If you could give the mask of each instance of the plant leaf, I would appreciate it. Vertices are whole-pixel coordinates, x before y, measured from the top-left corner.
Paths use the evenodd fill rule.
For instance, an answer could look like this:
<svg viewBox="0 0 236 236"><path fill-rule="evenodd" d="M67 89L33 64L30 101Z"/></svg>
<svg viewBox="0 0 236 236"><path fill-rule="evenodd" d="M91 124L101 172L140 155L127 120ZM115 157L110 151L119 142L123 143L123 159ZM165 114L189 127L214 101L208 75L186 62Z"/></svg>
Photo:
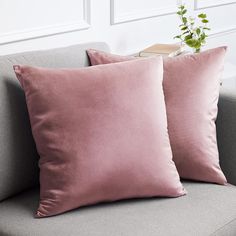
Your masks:
<svg viewBox="0 0 236 236"><path fill-rule="evenodd" d="M200 28L197 28L196 31L197 35L200 35L201 31Z"/></svg>
<svg viewBox="0 0 236 236"><path fill-rule="evenodd" d="M193 38L192 37L191 35L186 35L188 36L185 36L184 40L186 41Z"/></svg>
<svg viewBox="0 0 236 236"><path fill-rule="evenodd" d="M210 22L206 19L203 19L202 22L203 23L207 23Z"/></svg>
<svg viewBox="0 0 236 236"><path fill-rule="evenodd" d="M189 39L185 41L187 45L191 47L195 47L195 46L197 42L197 40L195 39Z"/></svg>
<svg viewBox="0 0 236 236"><path fill-rule="evenodd" d="M188 29L188 28L189 27L185 26L180 29L183 31L184 31Z"/></svg>
<svg viewBox="0 0 236 236"><path fill-rule="evenodd" d="M205 19L207 16L208 15L202 13L197 16L200 18Z"/></svg>
<svg viewBox="0 0 236 236"><path fill-rule="evenodd" d="M187 18L185 17L183 17L182 20L185 25L187 22Z"/></svg>
<svg viewBox="0 0 236 236"><path fill-rule="evenodd" d="M205 33L203 33L200 37L201 40L204 41L206 37L207 37Z"/></svg>
<svg viewBox="0 0 236 236"><path fill-rule="evenodd" d="M190 33L188 32L190 31L186 31L181 34L183 35Z"/></svg>
<svg viewBox="0 0 236 236"><path fill-rule="evenodd" d="M181 39L181 37L182 36L178 35L173 38L175 39Z"/></svg>

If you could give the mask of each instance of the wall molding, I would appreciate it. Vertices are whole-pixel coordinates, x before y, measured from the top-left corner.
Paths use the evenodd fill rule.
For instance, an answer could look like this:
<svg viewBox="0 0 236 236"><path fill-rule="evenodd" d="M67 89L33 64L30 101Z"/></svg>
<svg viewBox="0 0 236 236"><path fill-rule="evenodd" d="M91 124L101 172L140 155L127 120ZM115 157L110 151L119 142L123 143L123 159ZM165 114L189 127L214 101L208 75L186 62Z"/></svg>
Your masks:
<svg viewBox="0 0 236 236"><path fill-rule="evenodd" d="M200 1L198 0L194 0L194 10L199 10L209 8L218 7L227 5L236 4L236 0L204 0Z"/></svg>
<svg viewBox="0 0 236 236"><path fill-rule="evenodd" d="M175 4L167 6L168 7L161 7L148 10L144 11L133 10L127 13L123 14L118 13L117 10L117 0L110 0L110 4L111 8L110 13L111 11L111 17L110 22L111 20L111 25L126 23L134 21L157 17L173 14L175 14L177 10L177 6L180 2L180 0L176 0Z"/></svg>
<svg viewBox="0 0 236 236"><path fill-rule="evenodd" d="M225 6L229 5L236 4L236 0L194 0L194 10L198 10L212 8ZM214 30L209 33L209 38L214 38L224 36L230 34L236 33L236 24L234 27L234 25L232 26L223 28L218 30Z"/></svg>
<svg viewBox="0 0 236 236"><path fill-rule="evenodd" d="M64 24L50 25L49 25L45 27L36 27L24 30L9 32L1 34L0 35L0 45L1 45L32 39L44 37L55 35L65 33L76 31L83 30L90 28L90 17L91 11L90 4L90 0L83 0L83 16L82 20L80 20Z"/></svg>
<svg viewBox="0 0 236 236"><path fill-rule="evenodd" d="M231 26L233 27L229 27L222 29L213 31L210 33L209 34L209 38L214 38L229 35L227 34L232 34L236 33L236 26Z"/></svg>

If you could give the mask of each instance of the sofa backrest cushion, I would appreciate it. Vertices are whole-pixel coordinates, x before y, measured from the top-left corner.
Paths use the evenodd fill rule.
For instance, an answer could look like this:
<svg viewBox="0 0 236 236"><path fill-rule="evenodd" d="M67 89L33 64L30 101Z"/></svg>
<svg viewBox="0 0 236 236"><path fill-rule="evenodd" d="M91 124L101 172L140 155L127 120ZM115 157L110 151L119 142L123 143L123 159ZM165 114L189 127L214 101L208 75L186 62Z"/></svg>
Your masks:
<svg viewBox="0 0 236 236"><path fill-rule="evenodd" d="M22 53L13 55L1 56L0 59L0 201L15 194L38 184L38 175L39 171L38 166L38 156L32 136L28 115L24 94L12 68L14 64L24 64L36 66L55 68L75 68L88 66L89 62L86 53L86 49L91 48L95 48L101 50L109 51L108 46L104 43L90 43L86 44L81 44L63 48L40 51Z"/></svg>

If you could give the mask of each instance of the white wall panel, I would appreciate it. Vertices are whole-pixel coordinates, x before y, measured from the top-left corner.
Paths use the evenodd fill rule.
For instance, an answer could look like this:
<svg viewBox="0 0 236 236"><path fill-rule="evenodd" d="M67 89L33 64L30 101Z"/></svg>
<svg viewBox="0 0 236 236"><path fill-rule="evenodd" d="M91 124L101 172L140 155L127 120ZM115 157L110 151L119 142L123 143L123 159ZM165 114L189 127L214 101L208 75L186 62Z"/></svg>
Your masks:
<svg viewBox="0 0 236 236"><path fill-rule="evenodd" d="M15 53L23 51L38 50L59 47L92 41L104 41L108 43L114 53L127 54L131 54L157 42L164 43L171 43L176 42L173 38L179 31L178 26L180 22L176 13L178 0L68 0L0 0L0 55ZM181 0L188 5L189 14L196 15L202 12L207 12L212 30L206 48L227 44L229 46L228 55L228 59L235 64L236 58L236 0Z"/></svg>
<svg viewBox="0 0 236 236"><path fill-rule="evenodd" d="M194 3L195 3L195 7L194 8L197 14L200 12L204 12L207 13L210 23L211 30L209 33L210 37L216 37L224 35L227 35L235 33L236 29L236 19L235 15L236 9L236 0L195 0Z"/></svg>
<svg viewBox="0 0 236 236"><path fill-rule="evenodd" d="M90 21L90 2L87 0L49 0L51 1L45 0L36 1L28 0L21 1L11 0L0 0L0 44L4 44L16 41L45 36L88 28Z"/></svg>
<svg viewBox="0 0 236 236"><path fill-rule="evenodd" d="M207 8L216 7L227 5L234 4L236 3L236 0L197 0L193 1L195 2L195 9L203 9Z"/></svg>
<svg viewBox="0 0 236 236"><path fill-rule="evenodd" d="M161 16L175 13L177 9L176 6L179 1L173 0L151 0L147 1L143 0L130 1L124 0L111 0L111 23L114 24L126 22L143 19L153 17Z"/></svg>

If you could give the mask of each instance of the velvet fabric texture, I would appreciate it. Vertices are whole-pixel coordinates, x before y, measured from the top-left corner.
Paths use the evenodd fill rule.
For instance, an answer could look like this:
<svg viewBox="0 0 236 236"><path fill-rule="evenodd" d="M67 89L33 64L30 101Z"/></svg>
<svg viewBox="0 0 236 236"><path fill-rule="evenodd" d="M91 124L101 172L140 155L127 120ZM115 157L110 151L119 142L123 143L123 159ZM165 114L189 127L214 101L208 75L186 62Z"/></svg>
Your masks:
<svg viewBox="0 0 236 236"><path fill-rule="evenodd" d="M221 184L226 184L226 179L219 165L219 157L216 136L216 131L215 122L217 115L217 105L219 96L220 78L223 69L226 47L218 47L220 48L211 49L198 54L185 55L172 58L164 58L164 78L163 83L166 106L167 111L168 129L173 154L173 158L179 173L182 178ZM92 65L104 64L118 62L126 60L134 60L134 57L125 57L111 54L96 50L91 49L87 51Z"/></svg>
<svg viewBox="0 0 236 236"><path fill-rule="evenodd" d="M177 197L186 193L180 182L178 172L172 159L172 155L167 128L166 111L162 86L163 74L163 62L161 57L78 69L50 69L25 66L14 66L15 72L24 90L33 134L40 157L40 202L36 217L51 216L82 206L100 202L131 198L160 196Z"/></svg>

